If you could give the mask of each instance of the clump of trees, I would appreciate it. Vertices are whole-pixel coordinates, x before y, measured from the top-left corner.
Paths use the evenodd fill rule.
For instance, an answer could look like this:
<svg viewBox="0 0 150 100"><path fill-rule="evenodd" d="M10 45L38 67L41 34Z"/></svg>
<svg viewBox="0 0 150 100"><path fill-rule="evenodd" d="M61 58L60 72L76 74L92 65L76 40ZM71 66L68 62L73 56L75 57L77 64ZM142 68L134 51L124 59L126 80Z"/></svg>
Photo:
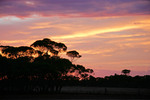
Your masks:
<svg viewBox="0 0 150 100"><path fill-rule="evenodd" d="M129 75L131 71L132 70L125 69L123 71L122 69L122 74L125 75Z"/></svg>
<svg viewBox="0 0 150 100"><path fill-rule="evenodd" d="M141 76L137 76L139 75L133 77L128 75L122 75L114 74L116 75L105 76L104 78L100 77L96 77L90 76L89 79L85 79L79 82L78 84L82 86L90 86L90 87L92 86L97 87L95 86L102 87L114 87L129 88L150 88L150 75Z"/></svg>
<svg viewBox="0 0 150 100"><path fill-rule="evenodd" d="M6 92L11 91L37 92L48 92L48 91L52 93L56 92L56 93L60 92L62 87L65 80L70 80L74 78L78 79L76 80L84 79L88 78L93 71L92 69L86 69L84 66L80 65L76 65L72 63L72 59L71 61L65 58L62 58L58 55L63 52L67 52L66 54L71 57L75 58L76 57L78 58L82 56L76 51L67 51L67 47L65 44L56 42L51 40L47 38L42 39L44 40L38 40L29 46L31 47L23 46L18 47L8 46L0 46L0 87L1 91Z"/></svg>

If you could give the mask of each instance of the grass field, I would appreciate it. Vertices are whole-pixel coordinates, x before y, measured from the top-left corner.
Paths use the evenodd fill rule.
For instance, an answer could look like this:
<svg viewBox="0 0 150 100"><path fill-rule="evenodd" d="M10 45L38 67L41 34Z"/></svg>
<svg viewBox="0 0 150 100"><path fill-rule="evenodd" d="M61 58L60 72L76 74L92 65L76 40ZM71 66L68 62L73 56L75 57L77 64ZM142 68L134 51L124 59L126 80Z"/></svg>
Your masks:
<svg viewBox="0 0 150 100"><path fill-rule="evenodd" d="M93 87L63 87L62 90L63 91L59 94L25 94L17 95L19 94L11 95L2 95L0 99L1 100L64 100L68 99L75 100L80 100L82 99L87 100L85 99L92 100L108 100L106 99L113 100L120 100L124 99L131 100L150 100L150 89L146 89L130 88L115 88Z"/></svg>
<svg viewBox="0 0 150 100"><path fill-rule="evenodd" d="M104 87L79 87L75 86L77 87L63 87L62 89L62 93L84 93L99 94L111 94L109 95L114 94L122 94L137 95L150 95L150 89L142 88L116 88L106 87L108 88Z"/></svg>

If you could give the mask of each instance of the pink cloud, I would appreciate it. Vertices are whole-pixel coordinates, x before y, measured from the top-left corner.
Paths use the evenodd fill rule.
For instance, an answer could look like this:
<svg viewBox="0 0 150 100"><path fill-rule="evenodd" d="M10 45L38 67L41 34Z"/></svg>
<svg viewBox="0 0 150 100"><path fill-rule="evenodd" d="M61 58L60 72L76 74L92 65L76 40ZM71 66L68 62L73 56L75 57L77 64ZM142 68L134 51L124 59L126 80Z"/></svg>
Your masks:
<svg viewBox="0 0 150 100"><path fill-rule="evenodd" d="M108 1L102 0L85 0L87 1L81 0L29 0L31 1L23 0L1 0L0 3L1 8L0 9L0 16L8 16L27 17L36 14L36 15L47 16L54 16L73 17L98 17L117 16L136 15L146 15L150 14L150 2L147 0L106 0Z"/></svg>

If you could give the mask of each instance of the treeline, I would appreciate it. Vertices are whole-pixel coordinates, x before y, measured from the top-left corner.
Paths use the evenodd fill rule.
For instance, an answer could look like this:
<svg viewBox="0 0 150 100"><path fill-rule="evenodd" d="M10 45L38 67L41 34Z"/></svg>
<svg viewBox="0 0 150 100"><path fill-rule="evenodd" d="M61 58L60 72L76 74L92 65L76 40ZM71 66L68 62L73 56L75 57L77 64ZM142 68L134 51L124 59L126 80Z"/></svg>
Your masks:
<svg viewBox="0 0 150 100"><path fill-rule="evenodd" d="M66 83L66 86L80 86L93 87L97 86L95 87L115 87L130 88L150 88L150 75L140 76L133 76L135 77L124 75L120 75L114 74L116 75L107 76L103 78L90 76L88 79L78 80L74 77L75 78L74 80L72 76L72 79L71 79L64 83Z"/></svg>
<svg viewBox="0 0 150 100"><path fill-rule="evenodd" d="M71 64L73 63L68 60L68 59L56 57L56 56L51 57L47 55L44 55L39 57L32 59L34 58L24 57L20 57L16 59L13 59L0 56L0 91L4 93L4 92L8 93L9 92L35 92L39 91L42 92L46 92L57 93L61 91L62 86L64 86L65 79L66 80L70 80L70 77L74 76L70 74L76 73L79 76L75 78L79 80L80 78L84 79L89 77L88 73L92 73L94 71L91 69L86 69L84 66L80 65Z"/></svg>
<svg viewBox="0 0 150 100"><path fill-rule="evenodd" d="M0 46L0 92L3 93L24 92L22 93L39 92L46 93L44 92L58 93L60 92L65 80L68 80L68 77L74 76L78 78L83 79L88 78L93 71L92 69L88 69L81 65L76 65L72 63L75 58L80 58L81 56L78 52L74 50L70 51L67 51L67 47L65 44L56 42L46 38L47 39L39 40L35 41L34 43L29 46L31 47L23 46L18 47L8 46ZM71 59L71 60L64 58L60 57L59 54L63 52L66 52L66 56L67 54Z"/></svg>

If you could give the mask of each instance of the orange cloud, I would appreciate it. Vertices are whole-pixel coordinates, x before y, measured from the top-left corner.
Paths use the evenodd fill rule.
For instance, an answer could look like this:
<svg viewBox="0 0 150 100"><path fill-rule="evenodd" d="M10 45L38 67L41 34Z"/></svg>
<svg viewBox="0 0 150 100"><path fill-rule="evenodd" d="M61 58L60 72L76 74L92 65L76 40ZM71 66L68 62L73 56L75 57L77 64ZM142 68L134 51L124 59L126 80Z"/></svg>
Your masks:
<svg viewBox="0 0 150 100"><path fill-rule="evenodd" d="M21 42L25 42L25 40L1 40L0 42L3 43L9 44L10 43L16 43Z"/></svg>
<svg viewBox="0 0 150 100"><path fill-rule="evenodd" d="M41 23L36 23L32 26L28 27L31 29L37 29L50 28L51 27L50 22L43 22Z"/></svg>
<svg viewBox="0 0 150 100"><path fill-rule="evenodd" d="M117 32L127 30L140 28L145 26L141 25L133 25L135 26L131 25L133 26L130 25L128 26L114 28L100 29L94 30L87 32L79 32L81 33L78 32L70 35L58 36L52 38L57 39L62 39L77 38L84 37L93 36L106 33L113 32Z"/></svg>
<svg viewBox="0 0 150 100"><path fill-rule="evenodd" d="M6 45L12 45L13 43L13 46L20 46L17 44L21 44L26 45L28 46L32 44L30 43L33 43L33 40L0 40L0 44L3 45L3 44Z"/></svg>
<svg viewBox="0 0 150 100"><path fill-rule="evenodd" d="M140 44L146 45L150 45L150 39L149 41L141 42Z"/></svg>
<svg viewBox="0 0 150 100"><path fill-rule="evenodd" d="M77 50L82 54L102 54L111 53L115 51L116 50L111 48L109 49L103 49L99 50L101 49L97 50Z"/></svg>
<svg viewBox="0 0 150 100"><path fill-rule="evenodd" d="M27 35L25 34L30 34L32 32L28 32L21 31L17 32L16 33Z"/></svg>
<svg viewBox="0 0 150 100"><path fill-rule="evenodd" d="M96 36L94 37L101 38L129 38L139 36L146 36L146 34L142 34L138 33L140 34L111 34L105 35L107 34L103 35ZM132 39L128 39L130 42ZM135 39L136 38L133 39L134 41Z"/></svg>

